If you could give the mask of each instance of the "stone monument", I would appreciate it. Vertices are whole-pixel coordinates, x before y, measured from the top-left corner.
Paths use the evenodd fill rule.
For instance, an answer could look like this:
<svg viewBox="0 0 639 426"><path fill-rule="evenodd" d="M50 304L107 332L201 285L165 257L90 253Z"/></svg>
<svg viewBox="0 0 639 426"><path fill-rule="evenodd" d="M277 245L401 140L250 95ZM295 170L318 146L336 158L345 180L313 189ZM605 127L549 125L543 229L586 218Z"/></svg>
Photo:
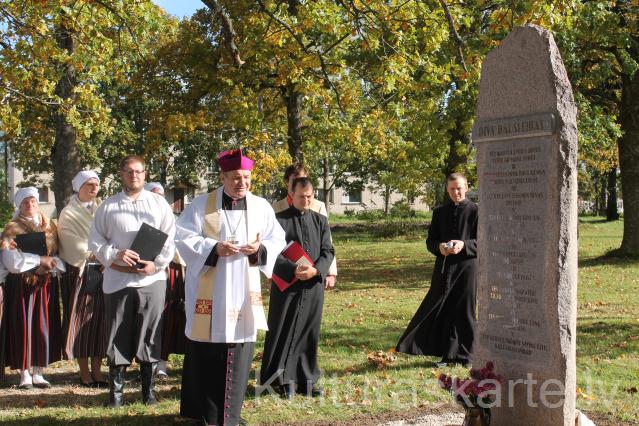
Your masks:
<svg viewBox="0 0 639 426"><path fill-rule="evenodd" d="M492 409L492 425L566 426L575 424L576 379L575 374L577 283L577 143L576 110L571 87L559 52L551 33L537 26L527 25L516 29L484 59L473 138L476 145L479 182L479 210L478 251L479 255L478 322L475 337L473 365L480 368L489 360L494 362L496 372L505 378L497 403Z"/></svg>

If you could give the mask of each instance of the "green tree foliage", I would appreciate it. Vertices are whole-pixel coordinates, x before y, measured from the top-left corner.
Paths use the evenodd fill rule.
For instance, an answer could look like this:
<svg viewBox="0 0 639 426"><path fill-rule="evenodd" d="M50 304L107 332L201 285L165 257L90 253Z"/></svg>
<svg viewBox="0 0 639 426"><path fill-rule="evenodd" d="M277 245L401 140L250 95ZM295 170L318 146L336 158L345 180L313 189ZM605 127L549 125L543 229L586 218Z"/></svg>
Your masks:
<svg viewBox="0 0 639 426"><path fill-rule="evenodd" d="M555 32L580 107L580 185L582 196L615 182L614 170L620 165L625 207L624 252L639 252L639 142L639 102L637 2L470 0L462 3L439 0L391 1L203 0L202 7L193 17L178 22L168 17L148 0L124 1L57 0L42 2L0 0L0 118L18 166L30 173L54 171L56 199L67 200L70 176L80 167L101 165L103 176L113 175L120 157L130 151L148 155L150 178L169 184L195 186L201 178L217 177L210 165L220 149L241 146L256 160L255 190L266 190L278 182L281 168L294 159L306 161L325 184L325 189L371 186L384 194L400 192L411 198L424 195L425 184L432 189L449 171L465 171L472 185L476 180L471 135L482 60L516 26L534 22Z"/></svg>
<svg viewBox="0 0 639 426"><path fill-rule="evenodd" d="M11 1L1 0L0 5L0 120L17 166L28 173L53 172L57 209L62 209L71 194L71 178L81 167L99 165L102 161L100 142L111 142L108 138L117 134L118 123L111 114L112 107L104 93L105 87L120 84L130 78L134 59L146 55L148 50L144 43L155 39L154 34L162 32L166 16L150 1L97 1L91 0Z"/></svg>
<svg viewBox="0 0 639 426"><path fill-rule="evenodd" d="M573 13L559 37L560 43L572 82L581 97L580 104L583 110L580 114L581 135L584 139L580 146L584 151L590 166L596 165L598 173L615 164L613 139L617 143L624 207L624 234L620 252L639 256L639 123L636 118L639 114L639 15L639 3L631 0L621 0L608 2L593 2L585 1L575 2ZM586 118L585 112L593 113Z"/></svg>

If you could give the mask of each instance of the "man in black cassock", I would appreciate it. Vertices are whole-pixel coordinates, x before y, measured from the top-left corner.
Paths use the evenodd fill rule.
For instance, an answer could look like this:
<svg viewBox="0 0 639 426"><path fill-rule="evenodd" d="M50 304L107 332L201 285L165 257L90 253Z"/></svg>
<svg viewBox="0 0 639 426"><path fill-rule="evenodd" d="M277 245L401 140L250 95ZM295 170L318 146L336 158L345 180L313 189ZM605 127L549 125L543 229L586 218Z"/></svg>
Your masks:
<svg viewBox="0 0 639 426"><path fill-rule="evenodd" d="M311 209L313 198L313 185L307 177L295 178L293 185L293 204L287 209L277 214L276 217L286 234L287 243L295 240L302 246L313 261L315 266L297 265L280 254L273 270L274 275L291 276L293 272L299 280L282 292L273 282L271 287L268 320L269 330L266 335L260 378L260 382L264 387L269 386L289 398L297 392L312 396L320 396L323 392L316 386L320 373L317 361L317 353L323 304L325 283L334 254L327 218Z"/></svg>
<svg viewBox="0 0 639 426"><path fill-rule="evenodd" d="M450 363L469 364L472 351L476 316L475 311L476 298L477 250L476 240L477 236L478 209L476 204L465 198L467 190L467 182L463 174L453 173L447 179L447 191L452 201L433 210L433 215L426 242L428 251L437 256L430 289L397 345L396 351L409 354L438 356L443 359L436 365L441 366Z"/></svg>

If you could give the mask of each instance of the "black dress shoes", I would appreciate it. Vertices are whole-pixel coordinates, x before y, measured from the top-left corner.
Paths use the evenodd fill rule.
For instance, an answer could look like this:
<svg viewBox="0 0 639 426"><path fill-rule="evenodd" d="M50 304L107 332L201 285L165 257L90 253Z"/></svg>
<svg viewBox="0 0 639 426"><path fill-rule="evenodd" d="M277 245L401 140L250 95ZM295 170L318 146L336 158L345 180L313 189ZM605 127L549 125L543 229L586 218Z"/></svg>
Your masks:
<svg viewBox="0 0 639 426"><path fill-rule="evenodd" d="M307 392L307 396L316 397L322 397L324 394L324 390L318 386L314 385L313 385L310 390L310 392Z"/></svg>

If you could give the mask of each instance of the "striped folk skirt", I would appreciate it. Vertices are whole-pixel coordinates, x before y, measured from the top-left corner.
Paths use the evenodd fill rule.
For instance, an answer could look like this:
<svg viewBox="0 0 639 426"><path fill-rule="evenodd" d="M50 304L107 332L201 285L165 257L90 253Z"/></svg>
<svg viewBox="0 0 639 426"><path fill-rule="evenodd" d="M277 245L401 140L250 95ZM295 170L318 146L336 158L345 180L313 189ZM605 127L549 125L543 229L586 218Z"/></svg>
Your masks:
<svg viewBox="0 0 639 426"><path fill-rule="evenodd" d="M61 359L62 338L61 333L59 295L59 279L48 274L40 276L28 272L20 274L9 274L4 287L4 309L3 316L5 336L4 340L5 360L6 365L13 369L23 370L32 367L44 367Z"/></svg>
<svg viewBox="0 0 639 426"><path fill-rule="evenodd" d="M62 280L64 312L64 333L65 339L64 352L65 358L72 359L93 357L104 358L106 354L110 327L106 320L104 295L101 288L93 293L85 292L85 275L80 273L80 269L71 265L67 265L67 271L63 276Z"/></svg>
<svg viewBox="0 0 639 426"><path fill-rule="evenodd" d="M185 281L183 272L183 268L179 263L171 262L167 271L167 285L162 324L162 339L161 360L168 360L169 354L184 354L186 345L185 328L186 321L185 316L184 302L185 298Z"/></svg>

